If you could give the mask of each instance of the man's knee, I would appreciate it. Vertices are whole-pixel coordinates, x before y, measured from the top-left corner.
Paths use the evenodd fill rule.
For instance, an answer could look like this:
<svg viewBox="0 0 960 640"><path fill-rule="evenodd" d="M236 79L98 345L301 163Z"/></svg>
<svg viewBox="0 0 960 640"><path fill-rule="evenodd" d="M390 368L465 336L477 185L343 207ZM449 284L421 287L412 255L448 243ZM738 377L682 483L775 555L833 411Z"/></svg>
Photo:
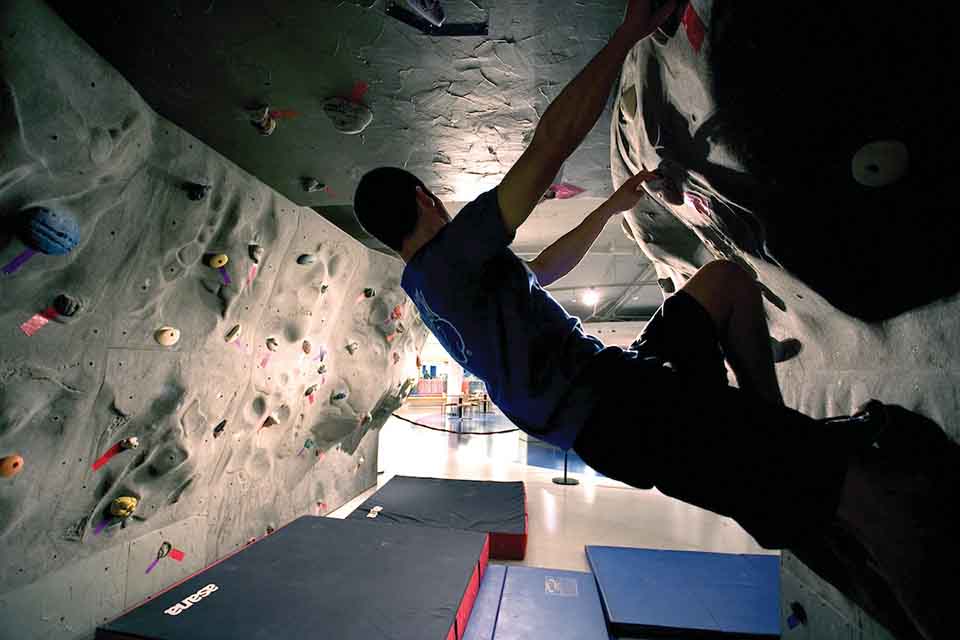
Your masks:
<svg viewBox="0 0 960 640"><path fill-rule="evenodd" d="M734 307L760 298L759 288L750 273L732 261L726 260L715 260L703 266L681 289L693 297L707 310L721 335L725 332Z"/></svg>

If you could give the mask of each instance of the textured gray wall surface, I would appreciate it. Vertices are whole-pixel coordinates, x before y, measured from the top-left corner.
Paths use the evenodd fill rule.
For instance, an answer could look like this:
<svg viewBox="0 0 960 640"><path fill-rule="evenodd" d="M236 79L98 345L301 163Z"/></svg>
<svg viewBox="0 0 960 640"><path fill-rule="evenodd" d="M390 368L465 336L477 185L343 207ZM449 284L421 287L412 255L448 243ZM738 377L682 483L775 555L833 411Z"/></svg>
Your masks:
<svg viewBox="0 0 960 640"><path fill-rule="evenodd" d="M399 286L401 262L365 248L310 209L298 207L152 111L127 82L39 1L3 2L0 61L0 264L7 265L25 250L22 212L37 205L74 215L80 226L80 242L68 255L35 255L14 272L0 275L0 457L22 455L21 472L0 482L0 638L72 638L89 636L95 624L202 566L304 513L325 514L376 483L377 432L407 391L402 385L426 334ZM21 327L64 292L80 302L77 314L56 316L30 336ZM122 495L139 499L135 511L127 520L108 519L111 502ZM91 464L123 439L137 436L139 448L120 451L96 471ZM185 553L182 560L164 557L148 575L146 571L164 540ZM163 347L154 335L164 325L180 330L179 343ZM202 200L190 200L183 185L193 182L212 187ZM207 265L207 255L223 253L230 259L222 272ZM258 264L251 258L251 243L264 249ZM240 324L240 338L228 343L227 334Z"/></svg>

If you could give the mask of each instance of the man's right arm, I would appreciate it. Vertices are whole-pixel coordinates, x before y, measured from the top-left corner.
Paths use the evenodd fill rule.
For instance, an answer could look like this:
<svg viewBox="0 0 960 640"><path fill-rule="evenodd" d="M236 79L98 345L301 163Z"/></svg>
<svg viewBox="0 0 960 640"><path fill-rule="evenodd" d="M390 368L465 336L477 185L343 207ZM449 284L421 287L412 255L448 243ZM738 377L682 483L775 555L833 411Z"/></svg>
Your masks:
<svg viewBox="0 0 960 640"><path fill-rule="evenodd" d="M560 94L551 104L539 122L533 140L528 148L507 174L497 191L501 212L508 231L512 233L522 225L538 203L565 161L582 142L601 116L614 82L617 78L626 57L635 44L658 28L669 16L675 8L675 0L671 0L651 17L649 0L631 0L625 20L607 44Z"/></svg>

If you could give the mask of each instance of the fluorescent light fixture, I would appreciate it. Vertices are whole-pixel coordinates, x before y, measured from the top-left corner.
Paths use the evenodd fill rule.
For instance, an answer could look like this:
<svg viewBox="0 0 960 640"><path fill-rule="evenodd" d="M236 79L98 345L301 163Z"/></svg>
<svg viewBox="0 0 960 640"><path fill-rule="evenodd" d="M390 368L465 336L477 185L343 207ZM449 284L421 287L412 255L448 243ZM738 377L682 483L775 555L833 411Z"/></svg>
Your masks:
<svg viewBox="0 0 960 640"><path fill-rule="evenodd" d="M583 295L582 299L583 303L589 306L593 306L597 304L600 298L600 294L594 289L588 289Z"/></svg>

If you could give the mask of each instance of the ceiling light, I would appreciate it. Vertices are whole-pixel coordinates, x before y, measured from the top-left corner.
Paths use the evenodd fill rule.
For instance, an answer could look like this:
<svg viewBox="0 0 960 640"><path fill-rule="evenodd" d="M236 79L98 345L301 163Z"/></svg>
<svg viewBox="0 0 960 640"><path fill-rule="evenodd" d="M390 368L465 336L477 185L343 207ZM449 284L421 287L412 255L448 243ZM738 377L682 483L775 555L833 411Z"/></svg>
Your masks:
<svg viewBox="0 0 960 640"><path fill-rule="evenodd" d="M594 306L599 302L600 296L598 292L594 289L590 289L585 292L582 299L583 303L589 306Z"/></svg>

